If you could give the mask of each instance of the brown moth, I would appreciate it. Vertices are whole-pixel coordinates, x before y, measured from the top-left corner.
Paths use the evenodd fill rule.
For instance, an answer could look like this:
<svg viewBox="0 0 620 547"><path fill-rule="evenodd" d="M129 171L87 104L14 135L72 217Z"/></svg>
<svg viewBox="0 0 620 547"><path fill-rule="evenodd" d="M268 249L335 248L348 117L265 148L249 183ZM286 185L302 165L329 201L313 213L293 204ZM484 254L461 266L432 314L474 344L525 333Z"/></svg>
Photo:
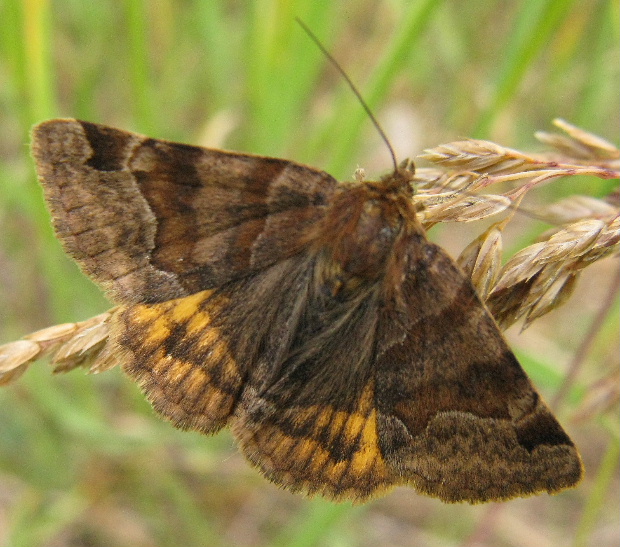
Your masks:
<svg viewBox="0 0 620 547"><path fill-rule="evenodd" d="M414 168L406 163L378 181L339 182L325 172L290 161L178 144L69 118L44 122L34 129L33 152L58 235L69 253L118 305L112 312L106 352L121 363L126 373L138 383L157 412L180 428L211 434L230 426L243 453L268 479L291 490L360 502L395 485L407 485L448 502L481 502L558 491L578 483L583 468L576 448L531 384L467 277L442 249L428 240L416 215L413 197Z"/></svg>

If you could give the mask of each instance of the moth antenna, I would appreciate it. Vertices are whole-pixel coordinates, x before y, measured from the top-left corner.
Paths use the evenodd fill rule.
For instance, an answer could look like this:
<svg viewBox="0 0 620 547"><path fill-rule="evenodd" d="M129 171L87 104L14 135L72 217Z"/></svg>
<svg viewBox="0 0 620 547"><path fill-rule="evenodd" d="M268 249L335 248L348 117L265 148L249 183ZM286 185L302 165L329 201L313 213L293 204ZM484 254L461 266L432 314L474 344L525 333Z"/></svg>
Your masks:
<svg viewBox="0 0 620 547"><path fill-rule="evenodd" d="M398 172L398 164L395 153L389 140L370 108L348 75L338 62L329 52L318 38L300 18L296 17L297 22L316 45L324 55L337 70L345 80L350 88L357 98L381 137L388 149L394 166L394 172Z"/></svg>
<svg viewBox="0 0 620 547"><path fill-rule="evenodd" d="M322 43L319 39L299 17L295 17L295 19L309 37L345 80L348 85L357 98L388 149L394 166L394 173L399 172L398 162L392 146L387 136L365 100L349 76L338 62ZM548 222L544 217L521 207L515 207L515 205L511 205L507 208L516 211L517 211L536 220L540 220ZM461 193L462 191L455 191L455 194ZM356 178L360 172L358 169ZM468 195L466 191L464 195Z"/></svg>

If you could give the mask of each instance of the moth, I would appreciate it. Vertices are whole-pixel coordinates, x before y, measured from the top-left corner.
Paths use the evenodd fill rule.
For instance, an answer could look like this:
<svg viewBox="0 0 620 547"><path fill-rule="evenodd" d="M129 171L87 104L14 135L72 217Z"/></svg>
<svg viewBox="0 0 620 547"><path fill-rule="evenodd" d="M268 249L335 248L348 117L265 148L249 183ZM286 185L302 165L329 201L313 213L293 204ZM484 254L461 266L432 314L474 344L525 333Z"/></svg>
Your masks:
<svg viewBox="0 0 620 547"><path fill-rule="evenodd" d="M441 248L429 241L416 215L413 165L405 162L377 181L338 182L327 173L292 161L177 144L83 121L60 119L40 123L33 132L33 153L57 234L67 251L116 304L109 321L110 334L105 349L139 385L156 411L177 427L211 434L230 426L243 454L267 479L290 490L361 502L399 484L448 502L485 502L560 490L576 485L582 475L582 463L574 444L537 393L465 274Z"/></svg>

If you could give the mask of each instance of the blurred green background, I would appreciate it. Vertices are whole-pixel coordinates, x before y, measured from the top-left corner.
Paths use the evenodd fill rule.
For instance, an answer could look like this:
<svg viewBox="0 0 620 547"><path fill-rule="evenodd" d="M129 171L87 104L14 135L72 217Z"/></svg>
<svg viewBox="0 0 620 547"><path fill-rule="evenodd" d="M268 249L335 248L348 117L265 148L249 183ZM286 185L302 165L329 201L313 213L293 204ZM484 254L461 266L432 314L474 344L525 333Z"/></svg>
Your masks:
<svg viewBox="0 0 620 547"><path fill-rule="evenodd" d="M0 344L54 323L84 319L110 307L99 291L65 255L53 235L28 150L30 126L52 116L76 117L174 140L294 159L327 170L338 178L350 178L358 164L373 174L390 168L389 156L353 94L293 19L300 16L344 66L378 116L400 159L420 153L423 148L464 137L487 138L510 147L538 148L531 134L559 116L618 143L619 85L618 47L620 14L618 1L370 1L260 0L246 1L155 0L151 1L1 0L0 15ZM0 544L12 547L45 546L335 546L610 546L619 544L618 420L615 414L597 415L579 423L572 418L591 384L618 366L618 298L608 317L596 331L593 346L557 415L582 449L588 476L579 488L553 497L545 496L488 506L446 505L403 488L366 505L355 507L292 495L269 484L244 462L227 431L212 438L177 431L154 415L135 386L117 370L91 377L79 370L54 377L43 363L32 367L16 384L0 389ZM508 334L522 362L543 394L552 400L599 309L605 304L618 260L608 260L588 270L571 302L521 334L514 328ZM598 180L581 179L552 185L540 194L547 199L577 192L603 196L611 186ZM456 235L445 226L436 237L449 248L467 242L459 225ZM534 236L525 223L514 246L527 244Z"/></svg>

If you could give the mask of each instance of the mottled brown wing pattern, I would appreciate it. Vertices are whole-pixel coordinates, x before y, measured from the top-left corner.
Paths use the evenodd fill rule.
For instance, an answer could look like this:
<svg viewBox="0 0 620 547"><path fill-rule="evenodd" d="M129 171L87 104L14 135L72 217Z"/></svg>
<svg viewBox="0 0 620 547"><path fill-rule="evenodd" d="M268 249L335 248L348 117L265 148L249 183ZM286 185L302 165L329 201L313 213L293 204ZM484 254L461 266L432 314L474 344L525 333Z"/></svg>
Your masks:
<svg viewBox="0 0 620 547"><path fill-rule="evenodd" d="M184 429L194 429L208 434L214 433L225 426L235 407L243 386L243 375L217 325L217 314L228 303L228 296L210 291L202 291L189 296L160 303L131 305L121 308L114 314L112 324L112 336L118 348L118 356L126 373L137 382L155 409L177 427Z"/></svg>
<svg viewBox="0 0 620 547"><path fill-rule="evenodd" d="M316 277L321 274L321 256L301 254L248 278L232 282L217 289L166 302L122 307L116 314L114 323L126 370L141 386L156 409L179 427L211 433L226 424L231 425L245 455L271 480L294 490L319 493L336 499L362 499L388 485L387 471L378 448L374 394L368 339L375 331L377 290L368 290L351 298L325 299Z"/></svg>
<svg viewBox="0 0 620 547"><path fill-rule="evenodd" d="M160 304L134 306L121 313L124 323L120 345L134 348L126 369L143 387L156 408L177 425L211 432L216 428L202 422L206 416L225 417L236 436L244 453L269 479L285 487L338 499L364 500L397 484L407 484L445 501L481 502L562 489L579 481L582 463L571 441L542 402L466 278L441 249L416 235L399 265L406 275L402 286L388 290L377 284L328 299L323 295L325 255L301 256L284 262L253 277L194 297L201 308L193 314L176 312L190 297ZM180 321L158 336L159 327L140 318L151 315L158 324L169 325L175 316ZM156 353L152 362L144 355L151 342ZM224 413L209 406L224 401ZM180 415L178 405L184 406L190 418ZM451 281L444 285L432 282L438 279ZM261 316L267 320L257 329Z"/></svg>
<svg viewBox="0 0 620 547"><path fill-rule="evenodd" d="M544 492L554 492L575 484L581 479L582 469L580 458L572 442L543 402L507 345L493 319L479 300L470 282L447 255L435 244L419 242L409 246L407 273L401 288L407 313L395 316L396 305L384 307L380 312L375 361L378 426L381 452L401 483L410 484L420 491L448 501L485 502Z"/></svg>
<svg viewBox="0 0 620 547"><path fill-rule="evenodd" d="M220 151L158 140L96 124L68 119L43 122L33 132L33 151L40 179L53 215L57 233L71 256L116 299L125 302L160 302L212 288L262 269L301 250L312 237L312 229L323 215L337 182L326 173L288 161Z"/></svg>
<svg viewBox="0 0 620 547"><path fill-rule="evenodd" d="M467 278L444 252L427 240L412 205L411 171L404 167L377 182L338 183L326 173L287 161L180 145L77 120L54 120L35 127L33 149L40 176L55 219L55 227L67 250L121 305L112 313L109 354L115 351L129 376L137 381L156 410L178 427L211 433L230 425L246 457L269 479L286 488L360 502L392 486L405 484L446 501L484 502L545 491L554 492L579 482L582 464L572 442L539 397Z"/></svg>
<svg viewBox="0 0 620 547"><path fill-rule="evenodd" d="M219 288L160 303L150 303L122 306L114 315L113 332L125 370L142 388L156 410L174 423L177 427L195 429L205 433L213 432L222 427L231 417L251 374L256 377L287 351L291 334L289 322L298 321L309 270L302 254L283 261L253 276L229 283ZM209 408L214 394L218 408Z"/></svg>

